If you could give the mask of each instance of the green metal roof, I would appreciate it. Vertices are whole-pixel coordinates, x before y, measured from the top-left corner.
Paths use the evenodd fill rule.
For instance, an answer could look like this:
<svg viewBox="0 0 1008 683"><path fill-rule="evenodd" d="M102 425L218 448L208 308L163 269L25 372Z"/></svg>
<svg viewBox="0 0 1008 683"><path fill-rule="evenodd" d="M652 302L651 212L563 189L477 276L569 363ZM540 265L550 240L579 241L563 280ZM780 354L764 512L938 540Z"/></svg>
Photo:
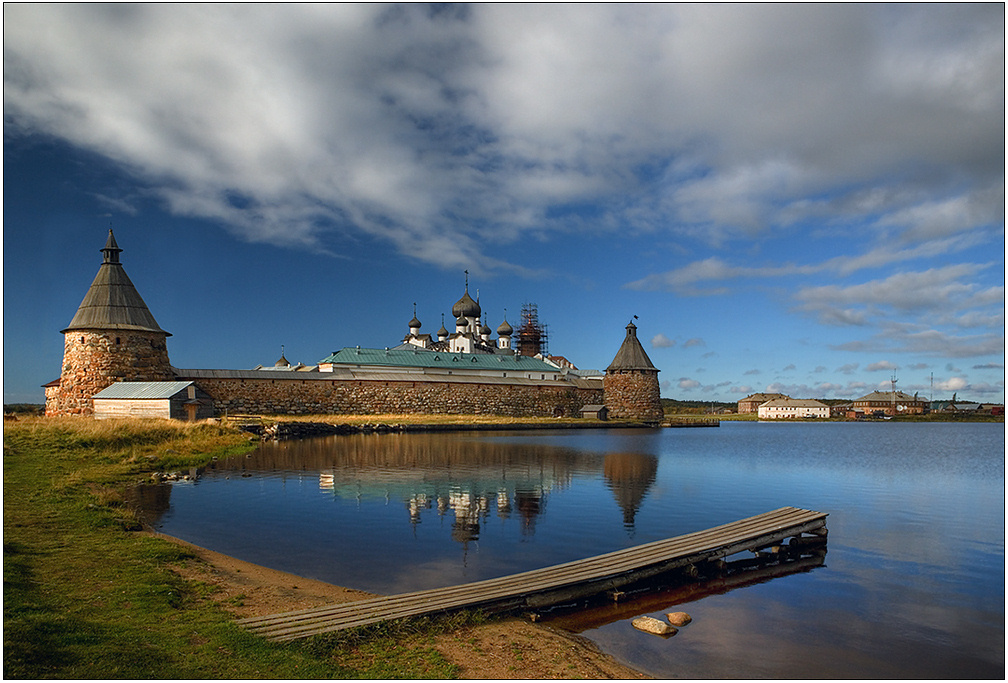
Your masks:
<svg viewBox="0 0 1008 683"><path fill-rule="evenodd" d="M435 368L451 370L466 368L476 370L516 370L520 371L560 373L560 369L533 357L510 354L479 354L436 352L417 348L413 350L391 349L387 350L379 349L345 347L320 361L319 364L330 363L336 365Z"/></svg>

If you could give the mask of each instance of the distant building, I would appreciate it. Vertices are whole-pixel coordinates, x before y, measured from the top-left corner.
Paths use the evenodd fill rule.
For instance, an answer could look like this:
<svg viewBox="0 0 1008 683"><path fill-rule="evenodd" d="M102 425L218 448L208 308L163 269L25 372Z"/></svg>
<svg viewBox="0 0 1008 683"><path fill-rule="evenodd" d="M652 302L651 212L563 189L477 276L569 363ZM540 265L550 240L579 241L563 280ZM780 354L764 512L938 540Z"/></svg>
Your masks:
<svg viewBox="0 0 1008 683"><path fill-rule="evenodd" d="M746 414L757 413L759 406L764 403L770 400L782 398L787 398L784 394L776 393L754 393L738 401L737 408L738 414Z"/></svg>
<svg viewBox="0 0 1008 683"><path fill-rule="evenodd" d="M812 418L830 418L830 407L817 400L805 399L795 399L784 397L770 400L765 402L758 407L758 419L789 419Z"/></svg>
<svg viewBox="0 0 1008 683"><path fill-rule="evenodd" d="M892 416L900 414L925 414L929 409L931 404L925 399L919 398L917 394L912 396L900 391L876 391L854 400L851 408L855 411L862 411L866 416L881 415Z"/></svg>

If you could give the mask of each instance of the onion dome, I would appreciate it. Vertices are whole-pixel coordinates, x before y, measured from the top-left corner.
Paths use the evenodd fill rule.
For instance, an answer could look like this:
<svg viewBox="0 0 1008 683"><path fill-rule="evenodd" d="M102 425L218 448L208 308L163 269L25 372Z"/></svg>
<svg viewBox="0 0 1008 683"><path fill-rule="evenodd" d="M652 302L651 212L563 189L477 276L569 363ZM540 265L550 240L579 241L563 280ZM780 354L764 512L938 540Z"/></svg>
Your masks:
<svg viewBox="0 0 1008 683"><path fill-rule="evenodd" d="M490 336L492 332L488 325L485 323L481 326L480 330L480 334L483 336Z"/></svg>
<svg viewBox="0 0 1008 683"><path fill-rule="evenodd" d="M422 324L419 320L416 315L416 305L414 302L414 307L413 318L409 321L408 326L411 329L415 328L419 329Z"/></svg>
<svg viewBox="0 0 1008 683"><path fill-rule="evenodd" d="M440 328L437 332L438 338L443 338L448 337L449 333L444 324L444 315L442 312L442 324Z"/></svg>
<svg viewBox="0 0 1008 683"><path fill-rule="evenodd" d="M507 322L505 317L504 322L497 328L497 332L499 336L510 337L514 331L511 325Z"/></svg>
<svg viewBox="0 0 1008 683"><path fill-rule="evenodd" d="M119 256L121 252L110 229L106 245L101 249L104 259L94 280L69 325L60 333L65 333L71 330L131 330L160 333L170 337L170 334L161 329L120 263Z"/></svg>
<svg viewBox="0 0 1008 683"><path fill-rule="evenodd" d="M452 308L452 314L457 318L461 317L474 318L478 318L481 313L481 309L477 302L473 300L466 289L462 297Z"/></svg>
<svg viewBox="0 0 1008 683"><path fill-rule="evenodd" d="M456 320L457 327L464 327L468 325L468 321L463 315L459 315Z"/></svg>
<svg viewBox="0 0 1008 683"><path fill-rule="evenodd" d="M479 318L481 314L481 309L478 303L472 299L468 292L468 271L466 271L466 283L465 292L458 302L456 302L452 309L452 315L456 317Z"/></svg>
<svg viewBox="0 0 1008 683"><path fill-rule="evenodd" d="M290 367L290 363L285 357L283 348L282 344L282 350L281 357L275 362L274 367Z"/></svg>

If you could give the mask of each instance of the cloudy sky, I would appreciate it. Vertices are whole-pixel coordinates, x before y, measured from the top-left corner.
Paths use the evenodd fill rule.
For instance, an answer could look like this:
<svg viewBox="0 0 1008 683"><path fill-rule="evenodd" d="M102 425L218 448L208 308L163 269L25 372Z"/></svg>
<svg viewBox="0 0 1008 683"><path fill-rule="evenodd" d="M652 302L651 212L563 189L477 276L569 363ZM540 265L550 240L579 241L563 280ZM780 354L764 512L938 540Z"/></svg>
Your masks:
<svg viewBox="0 0 1008 683"><path fill-rule="evenodd" d="M38 5L4 4L4 401L42 401L40 385L60 375L62 335L98 268L109 225L114 228L126 269L169 338L169 354L176 367L248 368L280 357L311 364L343 346L392 347L403 338L415 304L423 332L435 332L469 280L491 327L518 320L522 303L534 302L549 331L549 350L586 369L607 367L633 315L668 398L735 401L754 391L780 391L796 397L854 398L891 382L904 391L989 401L1004 401L1004 155L1004 5L404 5Z"/></svg>

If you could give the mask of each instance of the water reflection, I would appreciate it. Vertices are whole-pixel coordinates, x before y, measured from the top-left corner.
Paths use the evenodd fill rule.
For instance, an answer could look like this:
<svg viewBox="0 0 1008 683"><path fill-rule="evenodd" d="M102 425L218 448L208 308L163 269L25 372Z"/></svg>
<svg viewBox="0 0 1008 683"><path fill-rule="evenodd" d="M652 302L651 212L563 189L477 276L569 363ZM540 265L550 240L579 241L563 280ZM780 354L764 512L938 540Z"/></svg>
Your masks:
<svg viewBox="0 0 1008 683"><path fill-rule="evenodd" d="M519 449L510 444L487 439L471 440L433 435L354 435L297 441L265 443L251 455L214 462L201 473L203 477L278 475L284 478L317 472L319 490L339 501L381 500L402 502L403 520L415 528L426 520L441 523L450 514L451 538L464 547L480 538L481 527L492 517L502 520L517 519L521 536L534 536L537 522L545 514L550 493L568 488L575 477L597 477L600 472L620 509L628 537L633 535L635 515L655 480L658 464L654 454L629 452L601 454L544 444L529 444ZM163 504L143 507L155 521L167 508L168 488L158 487Z"/></svg>
<svg viewBox="0 0 1008 683"><path fill-rule="evenodd" d="M584 635L612 654L659 678L851 678L1004 677L1004 425L788 424L729 423L711 430L601 431L359 436L266 445L250 457L218 462L198 479L140 493L161 531L242 559L304 576L382 594L393 594L470 582L562 563L712 527L790 504L828 512L831 539L828 570L798 571L778 579L745 584L745 589L707 595L689 607L695 621L670 642L639 633L617 615L585 624ZM696 596L668 593L661 608ZM632 611L653 609L645 602Z"/></svg>
<svg viewBox="0 0 1008 683"><path fill-rule="evenodd" d="M613 453L605 456L603 472L607 484L623 512L623 523L629 535L633 537L635 517L645 497L655 481L658 467L658 460L653 454L635 453Z"/></svg>

